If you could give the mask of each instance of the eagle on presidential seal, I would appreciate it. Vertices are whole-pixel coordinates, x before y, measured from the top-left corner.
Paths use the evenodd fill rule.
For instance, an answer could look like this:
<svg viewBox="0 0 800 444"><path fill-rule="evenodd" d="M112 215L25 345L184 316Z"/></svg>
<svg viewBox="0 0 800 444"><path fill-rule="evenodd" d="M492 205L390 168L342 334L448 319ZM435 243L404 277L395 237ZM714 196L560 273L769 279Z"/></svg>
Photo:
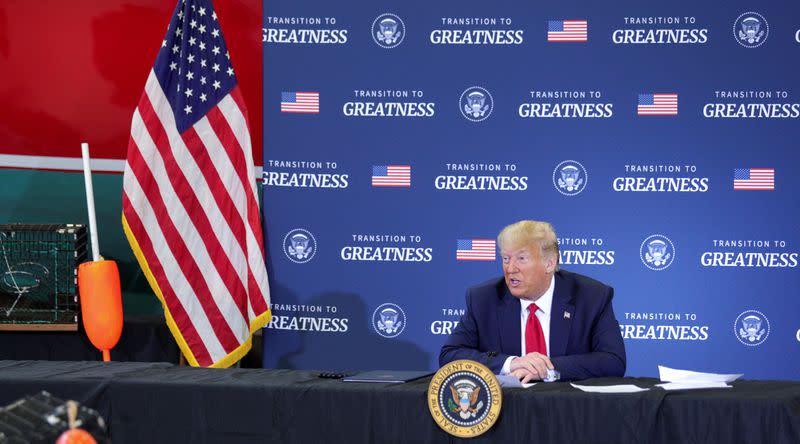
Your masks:
<svg viewBox="0 0 800 444"><path fill-rule="evenodd" d="M462 380L454 384L449 387L452 395L452 399L448 399L448 407L453 413L457 413L463 419L467 419L475 417L477 412L483 407L483 401L478 402L478 398L480 393L480 387L470 381Z"/></svg>

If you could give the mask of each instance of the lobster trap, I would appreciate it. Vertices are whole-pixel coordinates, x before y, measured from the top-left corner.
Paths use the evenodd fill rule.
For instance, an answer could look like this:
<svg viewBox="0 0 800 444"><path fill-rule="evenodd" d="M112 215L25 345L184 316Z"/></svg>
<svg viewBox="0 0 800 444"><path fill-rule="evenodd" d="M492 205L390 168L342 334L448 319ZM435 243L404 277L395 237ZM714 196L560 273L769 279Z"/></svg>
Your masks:
<svg viewBox="0 0 800 444"><path fill-rule="evenodd" d="M45 390L35 395L26 397L17 401L6 407L0 407L0 444L13 443L30 443L79 442L74 439L59 439L60 434L71 428L70 422L92 435L98 444L111 443L108 433L108 428L104 420L97 411L72 401L66 402L53 396Z"/></svg>
<svg viewBox="0 0 800 444"><path fill-rule="evenodd" d="M0 224L0 329L52 329L77 330L78 314L77 268L79 264L87 260L87 231L85 225L59 224Z"/></svg>

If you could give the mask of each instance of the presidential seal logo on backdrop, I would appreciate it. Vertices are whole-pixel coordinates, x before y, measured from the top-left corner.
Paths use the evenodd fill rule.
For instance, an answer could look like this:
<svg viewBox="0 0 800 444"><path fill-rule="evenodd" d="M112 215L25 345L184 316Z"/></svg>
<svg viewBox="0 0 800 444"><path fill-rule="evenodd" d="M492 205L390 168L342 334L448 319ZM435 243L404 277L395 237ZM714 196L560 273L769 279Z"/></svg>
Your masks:
<svg viewBox="0 0 800 444"><path fill-rule="evenodd" d="M406 315L399 305L392 303L385 303L377 307L373 314L372 319L373 327L378 334L386 338L393 338L399 336L404 330L406 323Z"/></svg>
<svg viewBox="0 0 800 444"><path fill-rule="evenodd" d="M733 27L733 31L737 42L742 46L748 48L754 48L762 45L769 35L769 27L767 21L761 14L754 12L747 12L740 15L736 20Z"/></svg>
<svg viewBox="0 0 800 444"><path fill-rule="evenodd" d="M675 248L672 242L667 236L660 234L655 234L646 238L642 243L640 247L640 257L643 264L648 268L652 270L659 271L666 269L673 263L675 256Z"/></svg>
<svg viewBox="0 0 800 444"><path fill-rule="evenodd" d="M738 340L744 345L753 347L761 344L766 341L769 334L770 328L769 322L767 318L762 312L755 310L748 310L741 313L737 318L734 324L734 331Z"/></svg>
<svg viewBox="0 0 800 444"><path fill-rule="evenodd" d="M574 160L565 160L557 165L553 172L553 183L557 191L562 194L568 196L574 196L580 194L586 187L588 180L588 175L582 164Z"/></svg>
<svg viewBox="0 0 800 444"><path fill-rule="evenodd" d="M395 48L401 44L405 37L405 26L401 18L395 14L385 13L378 16L372 23L372 37L376 44L387 49Z"/></svg>
<svg viewBox="0 0 800 444"><path fill-rule="evenodd" d="M502 404L502 391L496 377L486 366L472 360L456 360L442 367L433 377L428 389L428 406L434 420L445 432L458 437L473 437L481 435L490 429L498 419Z"/></svg>
<svg viewBox="0 0 800 444"><path fill-rule="evenodd" d="M463 116L467 119L473 122L479 122L488 118L491 114L493 110L493 98L489 91L484 88L477 86L473 86L463 91L459 100L459 108Z"/></svg>
<svg viewBox="0 0 800 444"><path fill-rule="evenodd" d="M299 228L289 231L285 236L283 242L283 248L287 258L293 262L300 264L309 262L315 256L316 252L317 243L313 235L307 230Z"/></svg>

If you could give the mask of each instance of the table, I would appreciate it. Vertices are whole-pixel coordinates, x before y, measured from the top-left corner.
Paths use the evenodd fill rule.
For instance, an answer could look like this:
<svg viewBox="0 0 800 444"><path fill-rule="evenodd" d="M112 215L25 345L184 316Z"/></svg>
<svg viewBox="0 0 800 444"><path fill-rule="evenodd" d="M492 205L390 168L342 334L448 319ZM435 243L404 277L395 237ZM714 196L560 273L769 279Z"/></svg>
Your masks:
<svg viewBox="0 0 800 444"><path fill-rule="evenodd" d="M318 378L314 371L258 369L200 369L163 363L0 361L0 406L43 389L62 399L76 399L99 411L107 420L114 443L145 442L249 443L253 442L308 443L366 443L467 442L447 435L435 425L426 407L426 390L431 377L395 385L344 382ZM566 383L541 383L529 389L503 389L503 409L495 428L468 442L607 443L800 443L800 383L781 381L746 381L736 381L731 389L666 392L660 389L630 394L602 394L581 392ZM651 378L606 378L583 381L587 385L630 383L649 388L659 381Z"/></svg>

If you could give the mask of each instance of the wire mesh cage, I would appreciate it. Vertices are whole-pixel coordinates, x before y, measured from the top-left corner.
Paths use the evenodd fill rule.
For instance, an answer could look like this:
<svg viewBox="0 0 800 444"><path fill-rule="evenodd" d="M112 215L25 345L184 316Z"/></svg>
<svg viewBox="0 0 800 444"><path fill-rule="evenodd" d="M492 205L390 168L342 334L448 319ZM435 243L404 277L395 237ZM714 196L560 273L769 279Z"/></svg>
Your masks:
<svg viewBox="0 0 800 444"><path fill-rule="evenodd" d="M11 443L44 443L63 442L58 436L70 428L69 409L68 403L51 395L46 390L35 395L28 396L13 403L6 407L0 407L0 444ZM110 443L107 424L97 411L82 405L75 403L76 409L74 413L75 426L79 427L91 435L97 443ZM79 442L76 440L64 440L64 442Z"/></svg>
<svg viewBox="0 0 800 444"><path fill-rule="evenodd" d="M44 324L77 325L78 319L77 265L87 260L87 231L85 225L59 224L0 224L0 325L29 325Z"/></svg>

